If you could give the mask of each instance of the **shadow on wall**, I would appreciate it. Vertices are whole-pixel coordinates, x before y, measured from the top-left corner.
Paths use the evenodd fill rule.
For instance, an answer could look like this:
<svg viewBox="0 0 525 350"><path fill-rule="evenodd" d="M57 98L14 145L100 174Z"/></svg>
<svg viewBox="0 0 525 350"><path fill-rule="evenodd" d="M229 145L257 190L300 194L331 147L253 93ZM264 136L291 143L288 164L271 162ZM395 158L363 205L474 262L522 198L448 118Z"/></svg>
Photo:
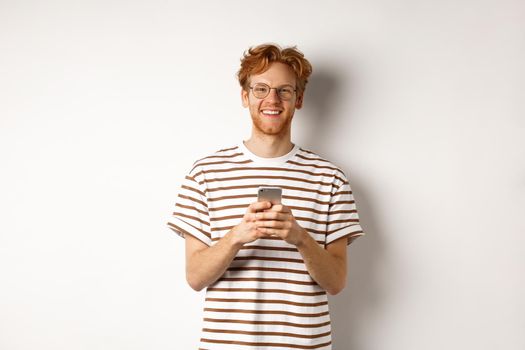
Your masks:
<svg viewBox="0 0 525 350"><path fill-rule="evenodd" d="M374 224L373 208L368 205L366 193L362 190L365 186L360 186L360 182L349 178L352 188L359 188L360 196L356 200L361 223L366 236L359 237L347 248L348 258L347 284L345 289L339 294L335 296L329 296L329 300L332 326L333 350L360 350L365 349L365 344L370 344L369 340L363 338L363 334L369 334L366 330L381 317L377 314L382 308L383 297L386 293L381 289L377 273L379 264L384 257L384 249L378 229Z"/></svg>
<svg viewBox="0 0 525 350"><path fill-rule="evenodd" d="M377 274L378 264L384 257L384 249L378 229L375 225L373 210L367 201L366 183L352 175L349 162L339 158L336 164L341 167L347 176L355 196L355 191L359 192L359 197L355 198L365 236L357 238L348 248L348 265L347 286L339 295L329 297L332 326L333 350L363 350L367 340L361 338L365 328L377 317L377 313L380 309L384 293L380 290ZM313 125L311 137L307 138L308 146L330 159L331 151L325 148L326 141L331 138L330 132L338 128L340 114L335 111L341 111L341 101L347 107L351 101L353 81L347 76L343 77L336 71L329 67L316 66L316 70L308 84L305 97L305 105ZM352 137L352 130L348 130L348 138ZM345 118L352 116L345 114Z"/></svg>
<svg viewBox="0 0 525 350"><path fill-rule="evenodd" d="M317 67L310 78L305 91L304 106L306 113L302 114L308 117L311 133L310 137L305 138L308 142L308 147L317 152L322 153L324 146L324 141L330 139L330 127L336 127L334 119L336 117L335 112L337 109L337 102L341 100L342 96L338 96L341 91L341 82L335 72L333 72L321 66Z"/></svg>

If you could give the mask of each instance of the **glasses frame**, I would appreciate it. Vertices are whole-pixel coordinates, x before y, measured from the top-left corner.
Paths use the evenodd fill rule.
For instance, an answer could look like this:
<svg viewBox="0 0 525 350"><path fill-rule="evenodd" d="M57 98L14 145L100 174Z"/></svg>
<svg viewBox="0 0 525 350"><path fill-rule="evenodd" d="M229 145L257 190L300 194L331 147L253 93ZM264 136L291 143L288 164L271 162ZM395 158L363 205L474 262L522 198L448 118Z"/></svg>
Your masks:
<svg viewBox="0 0 525 350"><path fill-rule="evenodd" d="M283 99L278 90L284 87L288 87L288 86L293 88L293 92L296 93L298 88L294 88L292 85L288 84L282 85L278 87L271 87L267 84L263 83L257 83L252 86L249 86L250 90L251 90L254 97L258 99L263 99L267 97L270 93L272 89L275 89L278 97L282 100L285 101L291 100L293 98L293 94L292 93L292 97L288 98L289 99L284 98ZM253 89L258 85L263 85L267 87L268 91L266 95L262 97L257 97Z"/></svg>

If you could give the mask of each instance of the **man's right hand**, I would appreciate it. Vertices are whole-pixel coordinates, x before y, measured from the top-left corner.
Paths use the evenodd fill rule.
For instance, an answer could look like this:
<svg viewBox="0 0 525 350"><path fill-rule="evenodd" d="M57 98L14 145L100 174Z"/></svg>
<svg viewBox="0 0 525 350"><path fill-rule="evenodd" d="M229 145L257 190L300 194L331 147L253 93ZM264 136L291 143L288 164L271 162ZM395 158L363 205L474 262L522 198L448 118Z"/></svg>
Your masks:
<svg viewBox="0 0 525 350"><path fill-rule="evenodd" d="M251 203L248 207L246 212L240 224L232 228L231 232L232 236L233 242L238 245L243 245L252 242L261 237L269 236L268 235L258 230L255 225L256 217L256 212L268 209L272 207L271 203L267 201L257 202Z"/></svg>

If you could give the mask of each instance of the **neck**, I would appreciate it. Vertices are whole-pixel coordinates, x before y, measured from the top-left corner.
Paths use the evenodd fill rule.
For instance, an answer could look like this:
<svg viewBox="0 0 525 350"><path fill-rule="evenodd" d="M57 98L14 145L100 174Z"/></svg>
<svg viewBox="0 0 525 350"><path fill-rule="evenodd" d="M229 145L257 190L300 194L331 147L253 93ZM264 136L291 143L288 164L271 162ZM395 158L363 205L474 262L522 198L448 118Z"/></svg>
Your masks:
<svg viewBox="0 0 525 350"><path fill-rule="evenodd" d="M245 146L253 153L257 156L265 158L273 158L282 156L288 153L293 149L294 145L291 141L290 136L286 137L276 137L272 135L264 135L256 134L252 132L252 136L248 140L244 142Z"/></svg>

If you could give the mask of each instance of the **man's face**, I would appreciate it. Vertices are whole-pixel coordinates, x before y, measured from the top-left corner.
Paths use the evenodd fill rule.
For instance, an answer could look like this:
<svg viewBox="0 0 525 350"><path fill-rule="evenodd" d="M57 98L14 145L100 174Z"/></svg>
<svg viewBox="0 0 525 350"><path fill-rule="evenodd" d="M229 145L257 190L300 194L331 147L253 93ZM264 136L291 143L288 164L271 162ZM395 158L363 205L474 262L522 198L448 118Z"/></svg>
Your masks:
<svg viewBox="0 0 525 350"><path fill-rule="evenodd" d="M300 109L302 106L302 95L297 95L297 91L293 93L293 97L289 100L282 100L279 96L276 89L271 89L269 95L262 99L259 99L254 96L251 90L245 91L244 88L241 92L244 107L249 107L250 112L254 127L260 132L267 135L285 135L290 129L295 109ZM296 90L296 77L294 71L286 64L275 62L270 65L268 70L260 74L250 76L248 85L253 87L256 83L263 83L273 88L290 85Z"/></svg>

